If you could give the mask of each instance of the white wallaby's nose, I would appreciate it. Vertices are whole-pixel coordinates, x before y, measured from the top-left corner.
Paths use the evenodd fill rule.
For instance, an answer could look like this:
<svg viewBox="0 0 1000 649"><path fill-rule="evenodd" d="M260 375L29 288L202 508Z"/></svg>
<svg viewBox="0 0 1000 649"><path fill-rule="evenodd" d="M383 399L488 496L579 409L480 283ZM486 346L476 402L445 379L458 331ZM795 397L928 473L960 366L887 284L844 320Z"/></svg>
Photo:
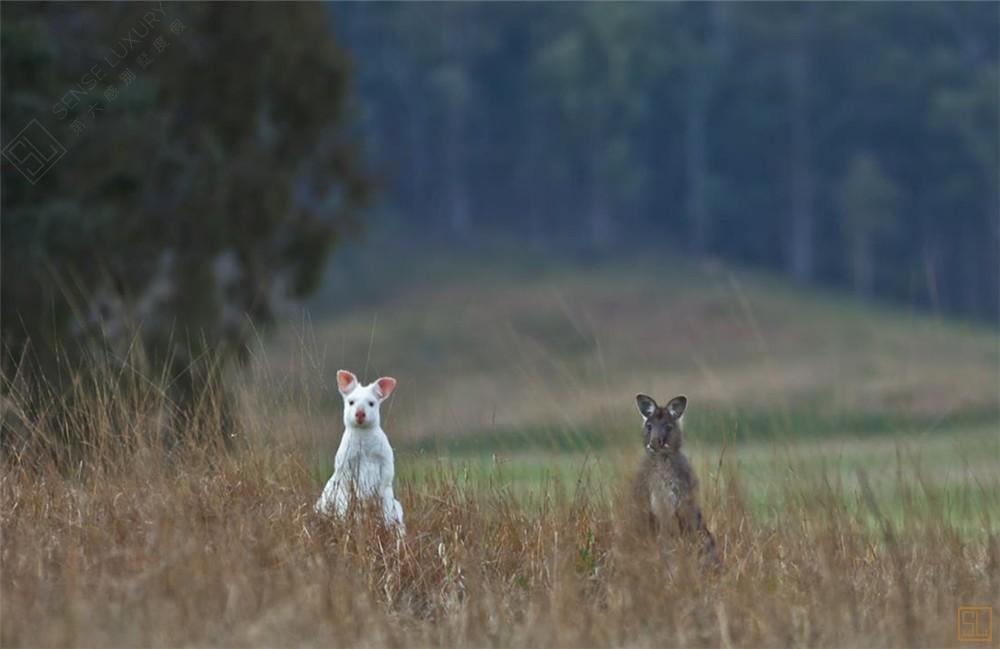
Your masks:
<svg viewBox="0 0 1000 649"><path fill-rule="evenodd" d="M358 409L355 414L355 420L357 424L361 424L365 422L366 416L364 409Z"/></svg>

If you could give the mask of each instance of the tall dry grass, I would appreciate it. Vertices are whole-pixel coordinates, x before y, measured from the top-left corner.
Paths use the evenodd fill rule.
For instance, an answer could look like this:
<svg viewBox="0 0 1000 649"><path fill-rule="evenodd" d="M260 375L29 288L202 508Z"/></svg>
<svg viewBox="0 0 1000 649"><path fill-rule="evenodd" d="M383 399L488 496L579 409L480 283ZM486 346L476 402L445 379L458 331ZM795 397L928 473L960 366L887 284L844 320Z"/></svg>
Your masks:
<svg viewBox="0 0 1000 649"><path fill-rule="evenodd" d="M551 483L531 497L515 497L498 475L477 487L458 480L450 463L397 490L406 512L408 535L399 541L361 507L349 521L321 520L310 509L322 483L313 469L312 447L293 431L265 431L265 400L244 399L239 411L246 436L223 443L219 403L209 395L189 416L180 416L163 385L153 380L122 381L119 376L80 387L68 416L50 417L14 385L4 403L5 435L15 429L41 443L7 450L0 484L2 571L0 578L0 640L5 647L90 646L610 646L954 646L956 605L1000 603L1000 548L992 521L999 498L985 487L971 506L981 520L974 533L961 533L946 513L959 504L929 498L931 506L905 508L900 523L881 517L877 496L868 493L860 509L823 473L785 482L779 514L764 521L749 512L736 465L723 460L717 479L703 480L704 510L719 543L723 564L718 573L702 572L695 552L644 535L634 527L627 502L627 475L612 483L592 483L584 471L575 484ZM58 451L69 429L81 443L72 453ZM898 488L918 493L923 486L900 475Z"/></svg>

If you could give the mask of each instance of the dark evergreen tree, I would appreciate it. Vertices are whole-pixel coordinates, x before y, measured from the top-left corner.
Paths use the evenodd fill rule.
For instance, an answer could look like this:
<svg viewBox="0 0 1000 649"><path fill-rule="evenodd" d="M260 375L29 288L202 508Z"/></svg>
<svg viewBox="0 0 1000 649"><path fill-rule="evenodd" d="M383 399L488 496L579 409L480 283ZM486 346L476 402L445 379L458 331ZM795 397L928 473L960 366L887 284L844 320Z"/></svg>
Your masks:
<svg viewBox="0 0 1000 649"><path fill-rule="evenodd" d="M2 173L2 333L5 372L25 360L52 380L65 359L76 365L96 351L120 360L128 347L143 346L154 371L169 365L179 376L171 384L197 388L199 362L210 357L214 365L246 349L252 326L271 321L281 300L306 296L317 287L325 258L341 236L352 228L370 190L348 122L349 59L331 36L330 15L318 4L25 4L4 6L2 65L4 146L34 119L67 150L63 158L32 183L8 157Z"/></svg>

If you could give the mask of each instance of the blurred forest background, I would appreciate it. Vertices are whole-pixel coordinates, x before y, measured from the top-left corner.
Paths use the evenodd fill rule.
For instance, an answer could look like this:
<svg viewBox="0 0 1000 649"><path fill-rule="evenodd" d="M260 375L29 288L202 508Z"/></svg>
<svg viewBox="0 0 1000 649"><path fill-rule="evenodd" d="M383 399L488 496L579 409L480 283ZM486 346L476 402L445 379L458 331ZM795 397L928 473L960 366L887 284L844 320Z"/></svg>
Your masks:
<svg viewBox="0 0 1000 649"><path fill-rule="evenodd" d="M620 259L641 251L664 260L716 260L780 273L807 287L825 286L996 325L1000 304L1000 164L998 120L998 3L612 3L5 4L3 8L3 342L6 373L28 356L51 378L83 340L121 356L139 332L153 368L170 364L190 370L207 358L244 354L258 327L275 320L283 304L312 295L330 276L324 272L329 253L348 238L367 231L374 253L404 244L422 264L444 245L472 251L501 241L552 259ZM29 180L13 148L36 121L68 152Z"/></svg>
<svg viewBox="0 0 1000 649"><path fill-rule="evenodd" d="M563 251L662 246L665 255L715 256L782 273L801 282L824 284L980 319L997 321L1000 229L1000 158L997 3L912 3L362 4L335 5L336 31L354 58L365 143L385 179L383 200L400 221L439 235L473 240L505 233L541 250Z"/></svg>

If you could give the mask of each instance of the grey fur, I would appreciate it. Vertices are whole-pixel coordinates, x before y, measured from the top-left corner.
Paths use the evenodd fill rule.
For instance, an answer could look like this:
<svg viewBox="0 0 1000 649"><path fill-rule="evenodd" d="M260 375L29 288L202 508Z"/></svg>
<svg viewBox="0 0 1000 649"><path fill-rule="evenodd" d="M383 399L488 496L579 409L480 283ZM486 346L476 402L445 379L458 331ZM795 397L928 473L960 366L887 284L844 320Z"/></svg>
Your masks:
<svg viewBox="0 0 1000 649"><path fill-rule="evenodd" d="M645 419L643 426L646 452L635 481L635 495L640 511L645 511L652 529L666 535L685 537L698 540L703 558L716 565L719 561L714 537L705 524L699 502L697 478L688 460L681 450L683 433L681 419L688 401L684 396L675 397L664 407L655 406L654 400L639 394L636 399L642 413L642 396L652 402L655 407Z"/></svg>

